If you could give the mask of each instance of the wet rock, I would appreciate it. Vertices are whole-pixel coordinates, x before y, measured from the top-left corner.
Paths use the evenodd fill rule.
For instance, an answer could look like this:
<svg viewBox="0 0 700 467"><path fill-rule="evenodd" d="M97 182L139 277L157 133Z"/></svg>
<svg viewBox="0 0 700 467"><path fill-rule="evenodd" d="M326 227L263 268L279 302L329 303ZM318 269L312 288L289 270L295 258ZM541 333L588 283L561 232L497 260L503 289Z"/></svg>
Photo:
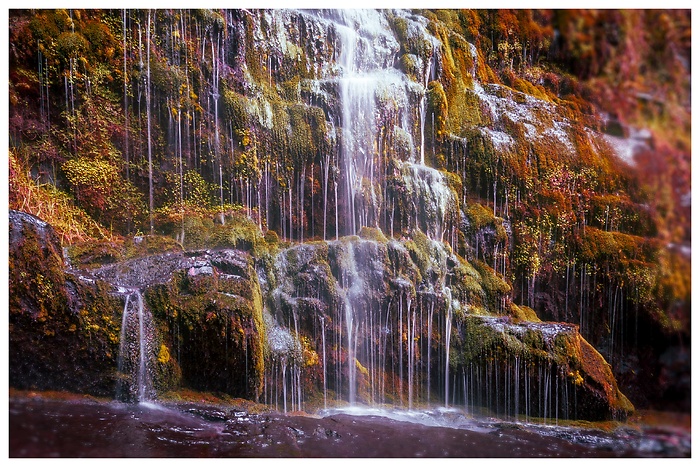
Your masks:
<svg viewBox="0 0 700 467"><path fill-rule="evenodd" d="M248 279L251 271L250 266L250 255L245 252L237 250L219 250L211 254L210 261L212 265L222 272L227 274L239 276Z"/></svg>
<svg viewBox="0 0 700 467"><path fill-rule="evenodd" d="M336 439L341 437L338 432L330 429L319 426L314 430L312 434L314 438L321 439Z"/></svg>
<svg viewBox="0 0 700 467"><path fill-rule="evenodd" d="M112 265L108 265L92 271L91 274L96 278L117 286L132 288L144 288L151 285L167 283L173 276L175 272L192 267L197 263L195 259L186 257L181 253L167 253L131 259Z"/></svg>
<svg viewBox="0 0 700 467"><path fill-rule="evenodd" d="M620 391L609 365L597 351L579 334L577 326L566 323L536 322L513 322L507 317L466 316L455 344L457 365L482 371L489 378L505 380L507 374L514 374L518 381L517 387L495 384L478 387L472 400L487 400L485 390L509 395L511 405L506 404L506 397L501 402L507 414L517 404L528 416L555 418L581 418L589 420L614 419L625 419L635 408ZM548 398L549 404L532 403L525 394L533 391ZM496 361L501 368L500 373L495 368L489 361ZM496 401L490 407L497 410Z"/></svg>
<svg viewBox="0 0 700 467"><path fill-rule="evenodd" d="M12 387L23 388L68 390L103 396L113 395L118 344L118 313L121 301L110 294L110 287L100 281L81 280L80 275L66 272L62 248L52 227L36 217L17 211L9 211L9 228L9 380Z"/></svg>

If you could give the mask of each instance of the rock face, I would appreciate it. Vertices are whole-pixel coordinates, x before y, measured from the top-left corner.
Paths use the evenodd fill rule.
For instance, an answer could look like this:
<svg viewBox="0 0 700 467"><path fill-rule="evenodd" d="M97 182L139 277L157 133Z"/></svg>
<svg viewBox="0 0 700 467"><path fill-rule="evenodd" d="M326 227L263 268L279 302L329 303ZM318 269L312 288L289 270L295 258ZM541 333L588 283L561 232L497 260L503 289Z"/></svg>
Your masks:
<svg viewBox="0 0 700 467"><path fill-rule="evenodd" d="M51 227L31 215L10 212L10 385L20 388L63 389L100 395L114 395L117 382L131 377L120 373L120 322L130 306L126 299L138 291L153 317L152 338L146 349L150 380L156 395L182 386L257 400L284 410L307 410L344 403L389 404L411 408L427 404L483 408L495 414L511 416L602 419L625 416L634 408L619 391L606 361L579 335L575 325L536 322L532 312L509 303L508 286L492 269L480 262L471 263L454 254L447 244L433 240L416 230L411 239L388 240L377 230L364 228L361 236L344 237L336 241L312 242L284 248L271 244L249 251L230 249L175 251L116 260L92 267L76 263L68 270Z"/></svg>
<svg viewBox="0 0 700 467"><path fill-rule="evenodd" d="M546 323L480 316L471 316L463 320L456 337L455 365L462 374L467 406L492 406L497 413L524 413L526 417L599 419L603 413L616 418L622 418L635 409L624 394L619 390L609 364L579 333L577 326L564 323Z"/></svg>
<svg viewBox="0 0 700 467"><path fill-rule="evenodd" d="M626 408L598 355L588 351L578 332L609 362L621 386L639 407L680 398L679 408L689 410L690 378L690 236L689 131L690 70L682 55L690 22L689 12L593 11L572 29L587 25L618 32L584 53L591 77L568 75L583 49L566 47L569 13L524 11L303 9L19 10L11 11L10 98L10 206L44 213L47 202L57 201L52 220L66 245L86 236L116 235L111 242L70 244L71 269L62 270L60 249L41 224L14 216L11 291L13 338L13 382L24 385L70 383L68 375L87 371L79 385L95 380L104 394L115 382L134 398L148 375L156 392L184 386L244 395L290 411L340 402L485 406L498 413L531 416L612 417ZM603 116L596 109L609 95L595 73L607 70L648 70L663 81L661 102L647 102L631 113L648 73L626 73L636 81L627 85L608 78L615 115ZM621 143L600 130L615 118L640 126L630 149L645 148L634 171ZM656 23L667 25L637 49L628 38ZM68 354L75 361L64 368L44 362L58 344ZM156 170L145 170L145 147ZM669 115L679 119L672 125L657 125ZM625 134L609 124L606 133Z"/></svg>
<svg viewBox="0 0 700 467"><path fill-rule="evenodd" d="M157 393L177 388L183 382L191 388L224 392L256 399L261 392L263 372L262 349L263 326L260 291L249 254L243 251L191 252L185 255L182 250L124 260L115 248L104 266L94 260L106 258L104 254L86 254L87 247L79 247L80 256L92 266L81 269L66 267L61 247L51 227L36 217L20 212L10 211L10 384L16 388L60 389L114 397L120 382L132 376L118 373L121 329L127 322L123 319L135 292L143 296L143 305L152 312L155 324L143 357L148 361L148 376ZM90 251L105 251L107 247L93 245ZM137 243L153 241L155 239L138 239ZM135 381L126 381L129 386L136 385Z"/></svg>
<svg viewBox="0 0 700 467"><path fill-rule="evenodd" d="M257 400L262 391L263 381L263 350L265 331L262 319L262 301L257 279L250 255L245 252L232 250L213 252L202 251L183 258L179 269L170 270L171 276L167 282L149 285L145 290L146 303L153 311L155 318L160 321L170 354L182 370L182 382L193 389L221 392ZM156 265L160 260L153 258Z"/></svg>
<svg viewBox="0 0 700 467"><path fill-rule="evenodd" d="M60 244L51 226L37 218L22 212L9 211L9 386L20 388L67 390L105 396L114 395L119 336L120 300L109 293L109 288L106 284L83 279L78 275L67 272Z"/></svg>
<svg viewBox="0 0 700 467"><path fill-rule="evenodd" d="M285 353L277 360L302 373L301 384L292 377L283 382L268 376L267 383L288 385L292 393L300 390L310 399L316 391L323 391L325 404L335 399L366 404L386 404L414 408L426 403L485 408L498 415L555 418L623 418L634 408L619 390L608 364L571 324L539 322L535 315L507 302L507 285L483 262L474 265L458 257L445 245L414 232L413 241L377 240L375 235L342 238L338 241L308 243L279 251L275 263L276 282L268 281L269 310L274 323L288 329L297 340L297 353ZM268 403L280 404L271 394ZM502 303L501 313L495 313L497 303Z"/></svg>

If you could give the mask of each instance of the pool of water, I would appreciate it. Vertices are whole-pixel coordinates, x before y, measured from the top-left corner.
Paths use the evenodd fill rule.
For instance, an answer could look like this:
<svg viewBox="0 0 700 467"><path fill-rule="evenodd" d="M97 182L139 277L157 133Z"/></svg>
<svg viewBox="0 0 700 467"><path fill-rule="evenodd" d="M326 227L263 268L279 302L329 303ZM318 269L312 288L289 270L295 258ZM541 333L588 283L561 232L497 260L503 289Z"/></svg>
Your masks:
<svg viewBox="0 0 700 467"><path fill-rule="evenodd" d="M355 407L322 411L314 415L294 415L271 412L249 413L242 409L223 405L183 403L140 403L100 402L83 398L71 400L21 396L9 398L9 457L201 457L533 457L691 457L691 437L689 429L671 425L617 424L611 429L515 422L469 415L458 410L441 408L412 411Z"/></svg>

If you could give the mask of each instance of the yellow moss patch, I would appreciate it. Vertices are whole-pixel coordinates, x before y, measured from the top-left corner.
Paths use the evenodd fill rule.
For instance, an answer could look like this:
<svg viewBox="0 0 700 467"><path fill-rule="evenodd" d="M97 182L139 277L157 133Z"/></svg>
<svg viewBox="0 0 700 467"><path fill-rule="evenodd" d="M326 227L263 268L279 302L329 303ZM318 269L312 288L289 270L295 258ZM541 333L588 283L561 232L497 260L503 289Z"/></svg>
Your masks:
<svg viewBox="0 0 700 467"><path fill-rule="evenodd" d="M531 308L523 305L519 305L511 304L511 316L519 321L536 322L541 322L535 311Z"/></svg>
<svg viewBox="0 0 700 467"><path fill-rule="evenodd" d="M170 359L170 354L168 348L163 344L161 344L158 356L158 362L162 364L167 363Z"/></svg>

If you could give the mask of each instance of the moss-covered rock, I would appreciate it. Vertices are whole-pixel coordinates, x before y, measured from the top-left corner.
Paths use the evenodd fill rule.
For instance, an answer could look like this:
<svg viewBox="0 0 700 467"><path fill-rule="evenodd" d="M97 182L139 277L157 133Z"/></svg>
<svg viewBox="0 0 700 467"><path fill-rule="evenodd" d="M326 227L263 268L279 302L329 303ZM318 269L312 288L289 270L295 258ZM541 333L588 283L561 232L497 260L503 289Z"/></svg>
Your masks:
<svg viewBox="0 0 700 467"><path fill-rule="evenodd" d="M110 293L112 288L102 282L83 279L78 275L66 273L61 246L51 226L31 215L16 211L9 211L10 236L9 241L9 385L19 389L64 390L109 397L114 395L116 384L115 372L119 346L119 322L120 300Z"/></svg>
<svg viewBox="0 0 700 467"><path fill-rule="evenodd" d="M74 244L69 247L67 253L71 264L75 264L83 266L97 266L105 264L114 263L123 259L123 254L121 246L113 242L106 241L102 242L94 241L87 241Z"/></svg>
<svg viewBox="0 0 700 467"><path fill-rule="evenodd" d="M211 253L202 253L194 257L190 267L175 272L167 283L153 284L146 289L145 298L156 319L161 325L166 348L179 367L182 375L181 385L199 390L219 392L255 400L261 395L264 370L263 347L265 332L262 313L262 297L251 257L246 252L233 250L221 250Z"/></svg>
<svg viewBox="0 0 700 467"><path fill-rule="evenodd" d="M363 226L360 230L359 234L358 234L360 238L374 241L379 242L385 243L388 241L386 237L382 231L378 228L374 228Z"/></svg>
<svg viewBox="0 0 700 467"><path fill-rule="evenodd" d="M127 259L137 257L141 257L165 253L175 253L184 251L182 245L171 237L158 235L139 235L130 240L125 241L124 250L124 257Z"/></svg>
<svg viewBox="0 0 700 467"><path fill-rule="evenodd" d="M512 303L510 306L510 315L516 322L520 321L535 322L539 322L541 321L534 310L532 308L522 305L517 305Z"/></svg>
<svg viewBox="0 0 700 467"><path fill-rule="evenodd" d="M608 363L578 332L576 326L562 323L524 322L515 322L505 318L472 316L462 316L460 329L450 363L457 373L478 368L495 381L504 381L510 377L513 385L499 386L496 382L491 390L481 385L472 397L477 399L489 409L511 413L517 407L519 413L537 417L556 417L595 420L624 419L634 411L634 407L620 391ZM485 397L488 390L502 394L503 399ZM534 394L547 399L531 399L525 394Z"/></svg>

